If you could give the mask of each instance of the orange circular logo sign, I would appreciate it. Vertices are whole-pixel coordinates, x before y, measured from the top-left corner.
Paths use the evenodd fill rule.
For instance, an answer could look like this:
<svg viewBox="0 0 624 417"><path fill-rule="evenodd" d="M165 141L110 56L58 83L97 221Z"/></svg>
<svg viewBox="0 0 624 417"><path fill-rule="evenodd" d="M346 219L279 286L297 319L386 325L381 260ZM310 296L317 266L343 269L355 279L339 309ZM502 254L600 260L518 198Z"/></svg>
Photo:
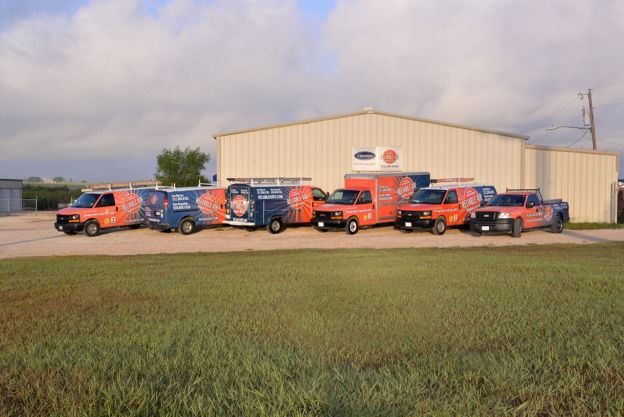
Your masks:
<svg viewBox="0 0 624 417"><path fill-rule="evenodd" d="M134 214L140 211L141 205L141 200L139 196L135 194L131 193L127 193L124 197L121 206L122 210L130 214Z"/></svg>
<svg viewBox="0 0 624 417"><path fill-rule="evenodd" d="M294 209L299 209L303 208L304 205L306 200L306 196L304 192L299 189L294 189L290 191L288 201L289 205Z"/></svg>
<svg viewBox="0 0 624 417"><path fill-rule="evenodd" d="M232 202L232 208L235 214L239 217L243 216L247 210L248 205L248 201L241 195L236 195Z"/></svg>
<svg viewBox="0 0 624 417"><path fill-rule="evenodd" d="M396 162L398 158L398 156L396 152L392 150L387 150L383 153L382 157L385 163L388 164L392 164Z"/></svg>
<svg viewBox="0 0 624 417"><path fill-rule="evenodd" d="M402 200L410 199L414 193L415 184L413 180L409 177L405 177L400 181L397 193Z"/></svg>
<svg viewBox="0 0 624 417"><path fill-rule="evenodd" d="M463 190L463 199L461 203L462 208L469 212L473 211L480 207L481 202L480 197L477 191L473 188L468 188Z"/></svg>
<svg viewBox="0 0 624 417"><path fill-rule="evenodd" d="M216 197L212 193L206 192L197 199L197 203L199 208L202 213L207 214L212 214L218 212L220 206L218 203Z"/></svg>

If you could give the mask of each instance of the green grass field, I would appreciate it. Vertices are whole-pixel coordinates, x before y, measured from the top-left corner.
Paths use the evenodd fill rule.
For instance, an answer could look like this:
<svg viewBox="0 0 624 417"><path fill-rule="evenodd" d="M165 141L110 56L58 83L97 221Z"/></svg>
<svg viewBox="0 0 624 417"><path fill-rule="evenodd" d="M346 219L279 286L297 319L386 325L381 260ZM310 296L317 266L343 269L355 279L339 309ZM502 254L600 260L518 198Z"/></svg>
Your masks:
<svg viewBox="0 0 624 417"><path fill-rule="evenodd" d="M120 257L83 257L0 260L0 416L71 416L95 415L144 416L515 416L618 416L624 412L624 244L575 246L536 246L505 248L259 252Z"/></svg>

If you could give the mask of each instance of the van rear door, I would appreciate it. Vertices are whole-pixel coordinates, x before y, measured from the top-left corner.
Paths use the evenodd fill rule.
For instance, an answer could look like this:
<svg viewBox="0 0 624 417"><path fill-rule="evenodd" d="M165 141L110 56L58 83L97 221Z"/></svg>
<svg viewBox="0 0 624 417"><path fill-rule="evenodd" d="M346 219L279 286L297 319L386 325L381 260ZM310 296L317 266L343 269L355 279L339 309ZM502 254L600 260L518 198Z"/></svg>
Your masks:
<svg viewBox="0 0 624 417"><path fill-rule="evenodd" d="M162 219L165 214L165 208L164 203L166 198L166 192L158 190L152 190L148 192L145 198L145 216L148 222L155 223L161 223Z"/></svg>
<svg viewBox="0 0 624 417"><path fill-rule="evenodd" d="M228 220L233 221L239 221L248 222L250 219L251 195L251 187L246 184L233 184L228 187L227 195L227 199L229 211L228 216Z"/></svg>

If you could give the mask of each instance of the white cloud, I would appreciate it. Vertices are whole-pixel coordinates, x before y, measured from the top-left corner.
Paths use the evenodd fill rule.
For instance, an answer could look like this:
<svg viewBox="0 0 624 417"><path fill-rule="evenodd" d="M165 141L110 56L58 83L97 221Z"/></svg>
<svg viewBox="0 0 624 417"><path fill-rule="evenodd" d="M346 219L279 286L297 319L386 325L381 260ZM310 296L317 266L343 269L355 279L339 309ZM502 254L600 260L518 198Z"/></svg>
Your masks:
<svg viewBox="0 0 624 417"><path fill-rule="evenodd" d="M124 158L155 153L164 146L190 145L213 151L212 132L359 109L368 104L383 110L534 135L539 143L568 143L578 132L562 131L546 135L542 128L555 122L563 122L579 114L579 103L573 102L554 114L580 90L610 80L624 78L624 25L619 21L624 14L624 1L606 0L598 6L579 0L530 0L414 1L340 0L324 22L301 13L295 0L216 0L209 2L174 0L158 8L158 17L145 11L142 0L94 0L73 14L39 14L19 19L0 33L0 160L66 158L88 154L91 159ZM615 106L598 111L599 132L610 137L624 136L619 115L624 107ZM624 84L595 91L595 101L600 104L624 100Z"/></svg>

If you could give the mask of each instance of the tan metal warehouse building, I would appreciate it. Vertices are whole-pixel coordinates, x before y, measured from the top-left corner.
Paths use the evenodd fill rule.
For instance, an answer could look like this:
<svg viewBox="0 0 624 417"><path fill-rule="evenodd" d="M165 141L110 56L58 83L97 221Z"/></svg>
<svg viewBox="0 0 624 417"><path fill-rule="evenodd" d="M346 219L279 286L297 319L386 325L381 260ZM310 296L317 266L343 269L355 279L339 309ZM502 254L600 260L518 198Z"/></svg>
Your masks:
<svg viewBox="0 0 624 417"><path fill-rule="evenodd" d="M432 178L471 177L478 181L495 185L498 190L509 188L540 187L545 198L562 198L570 202L570 215L576 221L614 222L616 218L616 193L618 177L618 153L601 152L527 145L528 136L476 128L382 112L367 108L359 112L290 123L224 133L213 135L217 142L217 176L225 186L227 177L312 177L312 183L330 192L341 186L344 174L354 172L353 158L355 150L362 148L393 147L400 150L401 171L430 171Z"/></svg>

